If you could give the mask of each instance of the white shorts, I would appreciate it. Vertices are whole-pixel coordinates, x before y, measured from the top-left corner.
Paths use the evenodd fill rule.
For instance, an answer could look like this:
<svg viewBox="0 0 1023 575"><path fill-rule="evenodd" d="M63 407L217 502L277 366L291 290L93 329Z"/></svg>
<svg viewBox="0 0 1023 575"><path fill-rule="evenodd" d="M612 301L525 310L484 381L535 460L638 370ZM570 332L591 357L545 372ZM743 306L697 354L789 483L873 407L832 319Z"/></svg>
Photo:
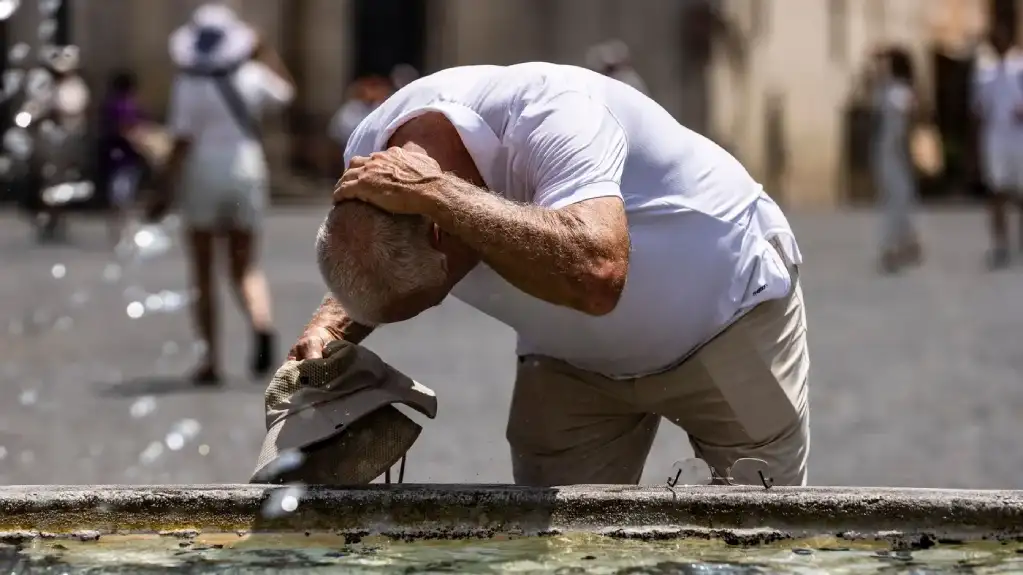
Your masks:
<svg viewBox="0 0 1023 575"><path fill-rule="evenodd" d="M179 203L183 222L193 229L255 229L261 226L268 201L268 169L261 149L248 147L230 149L211 152L196 150L189 159L179 191Z"/></svg>
<svg viewBox="0 0 1023 575"><path fill-rule="evenodd" d="M1015 195L1023 195L1023 140L1015 141L999 138L988 137L983 143L982 158L983 176L986 184L993 193L1011 193Z"/></svg>

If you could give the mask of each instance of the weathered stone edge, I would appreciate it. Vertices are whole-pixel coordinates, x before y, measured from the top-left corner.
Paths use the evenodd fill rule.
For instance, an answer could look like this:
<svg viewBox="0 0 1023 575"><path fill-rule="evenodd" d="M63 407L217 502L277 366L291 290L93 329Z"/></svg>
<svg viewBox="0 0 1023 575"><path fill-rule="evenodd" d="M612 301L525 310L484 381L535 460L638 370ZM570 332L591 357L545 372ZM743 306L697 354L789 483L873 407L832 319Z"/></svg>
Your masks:
<svg viewBox="0 0 1023 575"><path fill-rule="evenodd" d="M270 516L263 512L271 492L280 487L244 485L200 485L192 486L13 486L0 488L0 538L53 537L89 534L140 533L188 534L233 531L332 531L355 537L379 534L402 538L473 537L585 531L623 537L713 537L745 543L814 536L908 540L913 545L930 541L995 539L1023 541L1023 491L981 491L867 488L802 488L686 487L671 489L660 487L583 486L546 489L505 486L459 485L372 486L341 489L307 487L295 512Z"/></svg>

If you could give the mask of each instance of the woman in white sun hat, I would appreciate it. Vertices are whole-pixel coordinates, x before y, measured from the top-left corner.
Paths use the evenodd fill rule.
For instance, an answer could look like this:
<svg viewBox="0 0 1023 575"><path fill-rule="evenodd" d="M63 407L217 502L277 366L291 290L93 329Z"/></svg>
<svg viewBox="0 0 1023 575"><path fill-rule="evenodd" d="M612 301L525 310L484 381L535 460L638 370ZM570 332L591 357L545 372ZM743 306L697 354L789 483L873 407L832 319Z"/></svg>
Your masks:
<svg viewBox="0 0 1023 575"><path fill-rule="evenodd" d="M178 70L170 96L169 127L176 141L166 167L165 184L150 209L151 218L160 218L174 199L179 204L187 235L187 244L197 296L195 314L198 329L207 346L206 357L193 376L197 384L218 383L220 350L217 343L213 275L213 258L216 245L224 240L228 253L230 279L254 331L251 369L257 377L268 373L273 363L274 335L267 282L257 260L259 234L268 197L268 170L260 134L260 121L264 109L287 105L294 96L294 83L275 52L260 37L258 33L225 4L208 3L195 10L190 21L171 34L169 45L171 58Z"/></svg>

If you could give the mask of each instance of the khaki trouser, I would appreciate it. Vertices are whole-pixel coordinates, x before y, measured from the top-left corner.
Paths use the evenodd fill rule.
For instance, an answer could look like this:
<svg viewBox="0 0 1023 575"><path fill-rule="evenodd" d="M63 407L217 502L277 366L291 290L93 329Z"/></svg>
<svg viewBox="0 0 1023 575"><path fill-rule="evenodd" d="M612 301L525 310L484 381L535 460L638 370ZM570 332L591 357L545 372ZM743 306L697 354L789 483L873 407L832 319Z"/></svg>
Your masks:
<svg viewBox="0 0 1023 575"><path fill-rule="evenodd" d="M696 455L723 476L738 458L749 457L765 460L777 485L806 485L809 438L808 378L809 364L803 299L798 277L794 275L794 288L787 298L761 303L677 367L666 372L629 380L614 380L575 368L555 359L536 356L520 357L506 436L511 446L514 479L517 484L548 486L578 484L637 484L662 416L687 432Z"/></svg>

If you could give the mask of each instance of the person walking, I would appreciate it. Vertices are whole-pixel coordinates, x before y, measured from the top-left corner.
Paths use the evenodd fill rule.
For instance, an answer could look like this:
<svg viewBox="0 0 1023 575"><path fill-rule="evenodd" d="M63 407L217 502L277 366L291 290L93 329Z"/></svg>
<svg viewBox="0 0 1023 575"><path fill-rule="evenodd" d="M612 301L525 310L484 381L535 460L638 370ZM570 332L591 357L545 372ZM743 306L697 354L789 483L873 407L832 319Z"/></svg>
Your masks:
<svg viewBox="0 0 1023 575"><path fill-rule="evenodd" d="M189 22L175 31L170 38L170 56L178 69L170 99L169 127L176 140L166 167L164 184L150 211L150 218L158 218L175 198L179 203L187 237L187 251L197 295L194 308L197 328L206 345L206 354L193 377L199 385L220 382L220 346L217 339L214 277L215 249L221 241L227 248L229 278L253 330L252 373L260 377L268 373L272 365L275 342L267 280L257 261L262 222L268 199L268 167L261 141L260 119L265 109L284 106L294 98L294 82L275 51L227 6L211 2L196 9Z"/></svg>
<svg viewBox="0 0 1023 575"><path fill-rule="evenodd" d="M1023 191L1023 54L1015 46L1012 24L997 23L991 31L990 45L981 47L975 64L972 88L973 107L980 129L980 143L982 174L988 189L988 203L992 244L989 260L990 268L997 269L1007 267L1011 261L1008 227L1008 206L1021 204Z"/></svg>
<svg viewBox="0 0 1023 575"><path fill-rule="evenodd" d="M101 110L101 134L99 163L110 207L108 228L112 242L116 244L121 238L121 234L131 210L136 204L139 186L145 171L144 159L131 143L131 131L144 119L142 109L137 99L137 77L129 71L119 71L111 77Z"/></svg>
<svg viewBox="0 0 1023 575"><path fill-rule="evenodd" d="M878 81L874 91L874 106L876 120L871 149L871 165L882 216L881 247L880 265L883 272L894 273L906 266L917 264L922 260L922 252L914 218L918 197L916 174L910 151L910 139L918 107L915 89L913 64L909 53L902 48L890 48L877 55Z"/></svg>

